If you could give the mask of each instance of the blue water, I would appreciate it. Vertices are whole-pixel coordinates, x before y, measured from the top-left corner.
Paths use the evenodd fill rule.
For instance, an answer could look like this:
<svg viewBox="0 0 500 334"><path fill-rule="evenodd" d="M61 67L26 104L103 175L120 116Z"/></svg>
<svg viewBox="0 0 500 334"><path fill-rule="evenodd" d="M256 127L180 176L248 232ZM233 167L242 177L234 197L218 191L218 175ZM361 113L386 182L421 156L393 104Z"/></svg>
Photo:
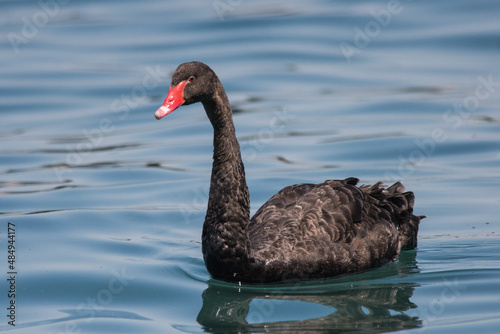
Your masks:
<svg viewBox="0 0 500 334"><path fill-rule="evenodd" d="M484 0L398 1L115 1L1 1L0 6L0 271L0 329L24 333L80 333L329 332L496 333L500 327L500 32L500 2ZM218 73L232 102L236 129L242 150L254 211L278 190L289 184L355 176L364 183L401 181L416 194L416 214L428 216L421 224L418 250L403 253L398 262L366 273L317 282L272 286L239 286L212 280L204 267L199 240L208 194L212 147L212 129L200 105L185 106L158 122L153 115L168 91L171 74L178 64L192 60L204 61ZM9 325L10 303L15 302L15 326ZM16 247L10 255L8 245Z"/></svg>

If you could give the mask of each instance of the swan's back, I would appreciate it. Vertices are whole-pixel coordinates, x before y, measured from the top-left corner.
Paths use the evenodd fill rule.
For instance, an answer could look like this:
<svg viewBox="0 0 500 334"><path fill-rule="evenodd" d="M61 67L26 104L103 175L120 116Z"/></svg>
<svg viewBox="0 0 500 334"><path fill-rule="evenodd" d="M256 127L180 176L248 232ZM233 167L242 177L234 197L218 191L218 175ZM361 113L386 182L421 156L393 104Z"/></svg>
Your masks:
<svg viewBox="0 0 500 334"><path fill-rule="evenodd" d="M407 192L399 182L386 189L379 183L372 186L356 186L358 179L349 178L344 180L329 180L319 184L302 184L285 187L261 207L252 218L248 228L248 236L250 243L250 255L266 280L277 280L334 277L343 274L367 270L396 260L401 250L415 247L420 217L413 216L413 193Z"/></svg>

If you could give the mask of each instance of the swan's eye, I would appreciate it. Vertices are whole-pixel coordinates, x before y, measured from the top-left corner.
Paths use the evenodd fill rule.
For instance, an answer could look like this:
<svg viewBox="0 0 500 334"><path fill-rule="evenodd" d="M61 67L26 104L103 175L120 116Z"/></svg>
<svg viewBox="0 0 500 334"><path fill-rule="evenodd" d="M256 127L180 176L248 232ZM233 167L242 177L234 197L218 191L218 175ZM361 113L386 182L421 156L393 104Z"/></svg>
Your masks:
<svg viewBox="0 0 500 334"><path fill-rule="evenodd" d="M188 81L191 83L195 81L197 79L193 76L192 76L190 77L189 77Z"/></svg>

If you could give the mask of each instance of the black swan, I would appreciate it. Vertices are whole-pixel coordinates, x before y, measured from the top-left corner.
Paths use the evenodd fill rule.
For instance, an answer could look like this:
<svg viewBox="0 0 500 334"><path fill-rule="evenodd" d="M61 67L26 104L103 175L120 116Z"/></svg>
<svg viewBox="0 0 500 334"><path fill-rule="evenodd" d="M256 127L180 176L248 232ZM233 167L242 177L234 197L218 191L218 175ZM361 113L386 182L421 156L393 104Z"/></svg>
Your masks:
<svg viewBox="0 0 500 334"><path fill-rule="evenodd" d="M250 201L240 149L235 133L230 103L219 79L210 67L200 62L189 62L180 65L174 72L168 94L163 104L155 113L155 118L160 119L181 106L201 102L214 129L213 147L214 151L208 205L202 233L202 250L207 270L214 279L243 283L265 283L327 278L365 271L395 261L402 250L416 248L419 223L424 216L413 216L414 195L399 182L387 188L381 183L357 187L358 179L328 180L318 184L299 184L285 187L270 199L250 218Z"/></svg>

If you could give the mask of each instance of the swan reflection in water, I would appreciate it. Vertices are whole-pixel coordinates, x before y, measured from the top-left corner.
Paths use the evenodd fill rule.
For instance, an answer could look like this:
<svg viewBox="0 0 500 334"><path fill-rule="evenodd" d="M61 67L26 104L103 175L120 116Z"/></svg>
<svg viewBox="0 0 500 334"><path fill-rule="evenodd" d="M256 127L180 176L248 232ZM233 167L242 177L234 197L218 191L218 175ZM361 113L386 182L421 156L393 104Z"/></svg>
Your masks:
<svg viewBox="0 0 500 334"><path fill-rule="evenodd" d="M422 321L417 317L405 314L406 310L418 308L410 299L417 284L409 280L410 275L418 272L415 259L416 251L402 252L398 262L380 269L358 275L348 276L321 282L306 282L267 286L263 285L253 286L240 286L213 280L209 281L209 286L203 293L203 306L196 319L205 331L214 333L225 332L308 332L359 331L370 333L388 332L422 327ZM293 313L292 317L311 315L307 308L313 307L320 311L306 319L289 321L275 320L280 308L290 305L289 301L303 304L301 314Z"/></svg>

